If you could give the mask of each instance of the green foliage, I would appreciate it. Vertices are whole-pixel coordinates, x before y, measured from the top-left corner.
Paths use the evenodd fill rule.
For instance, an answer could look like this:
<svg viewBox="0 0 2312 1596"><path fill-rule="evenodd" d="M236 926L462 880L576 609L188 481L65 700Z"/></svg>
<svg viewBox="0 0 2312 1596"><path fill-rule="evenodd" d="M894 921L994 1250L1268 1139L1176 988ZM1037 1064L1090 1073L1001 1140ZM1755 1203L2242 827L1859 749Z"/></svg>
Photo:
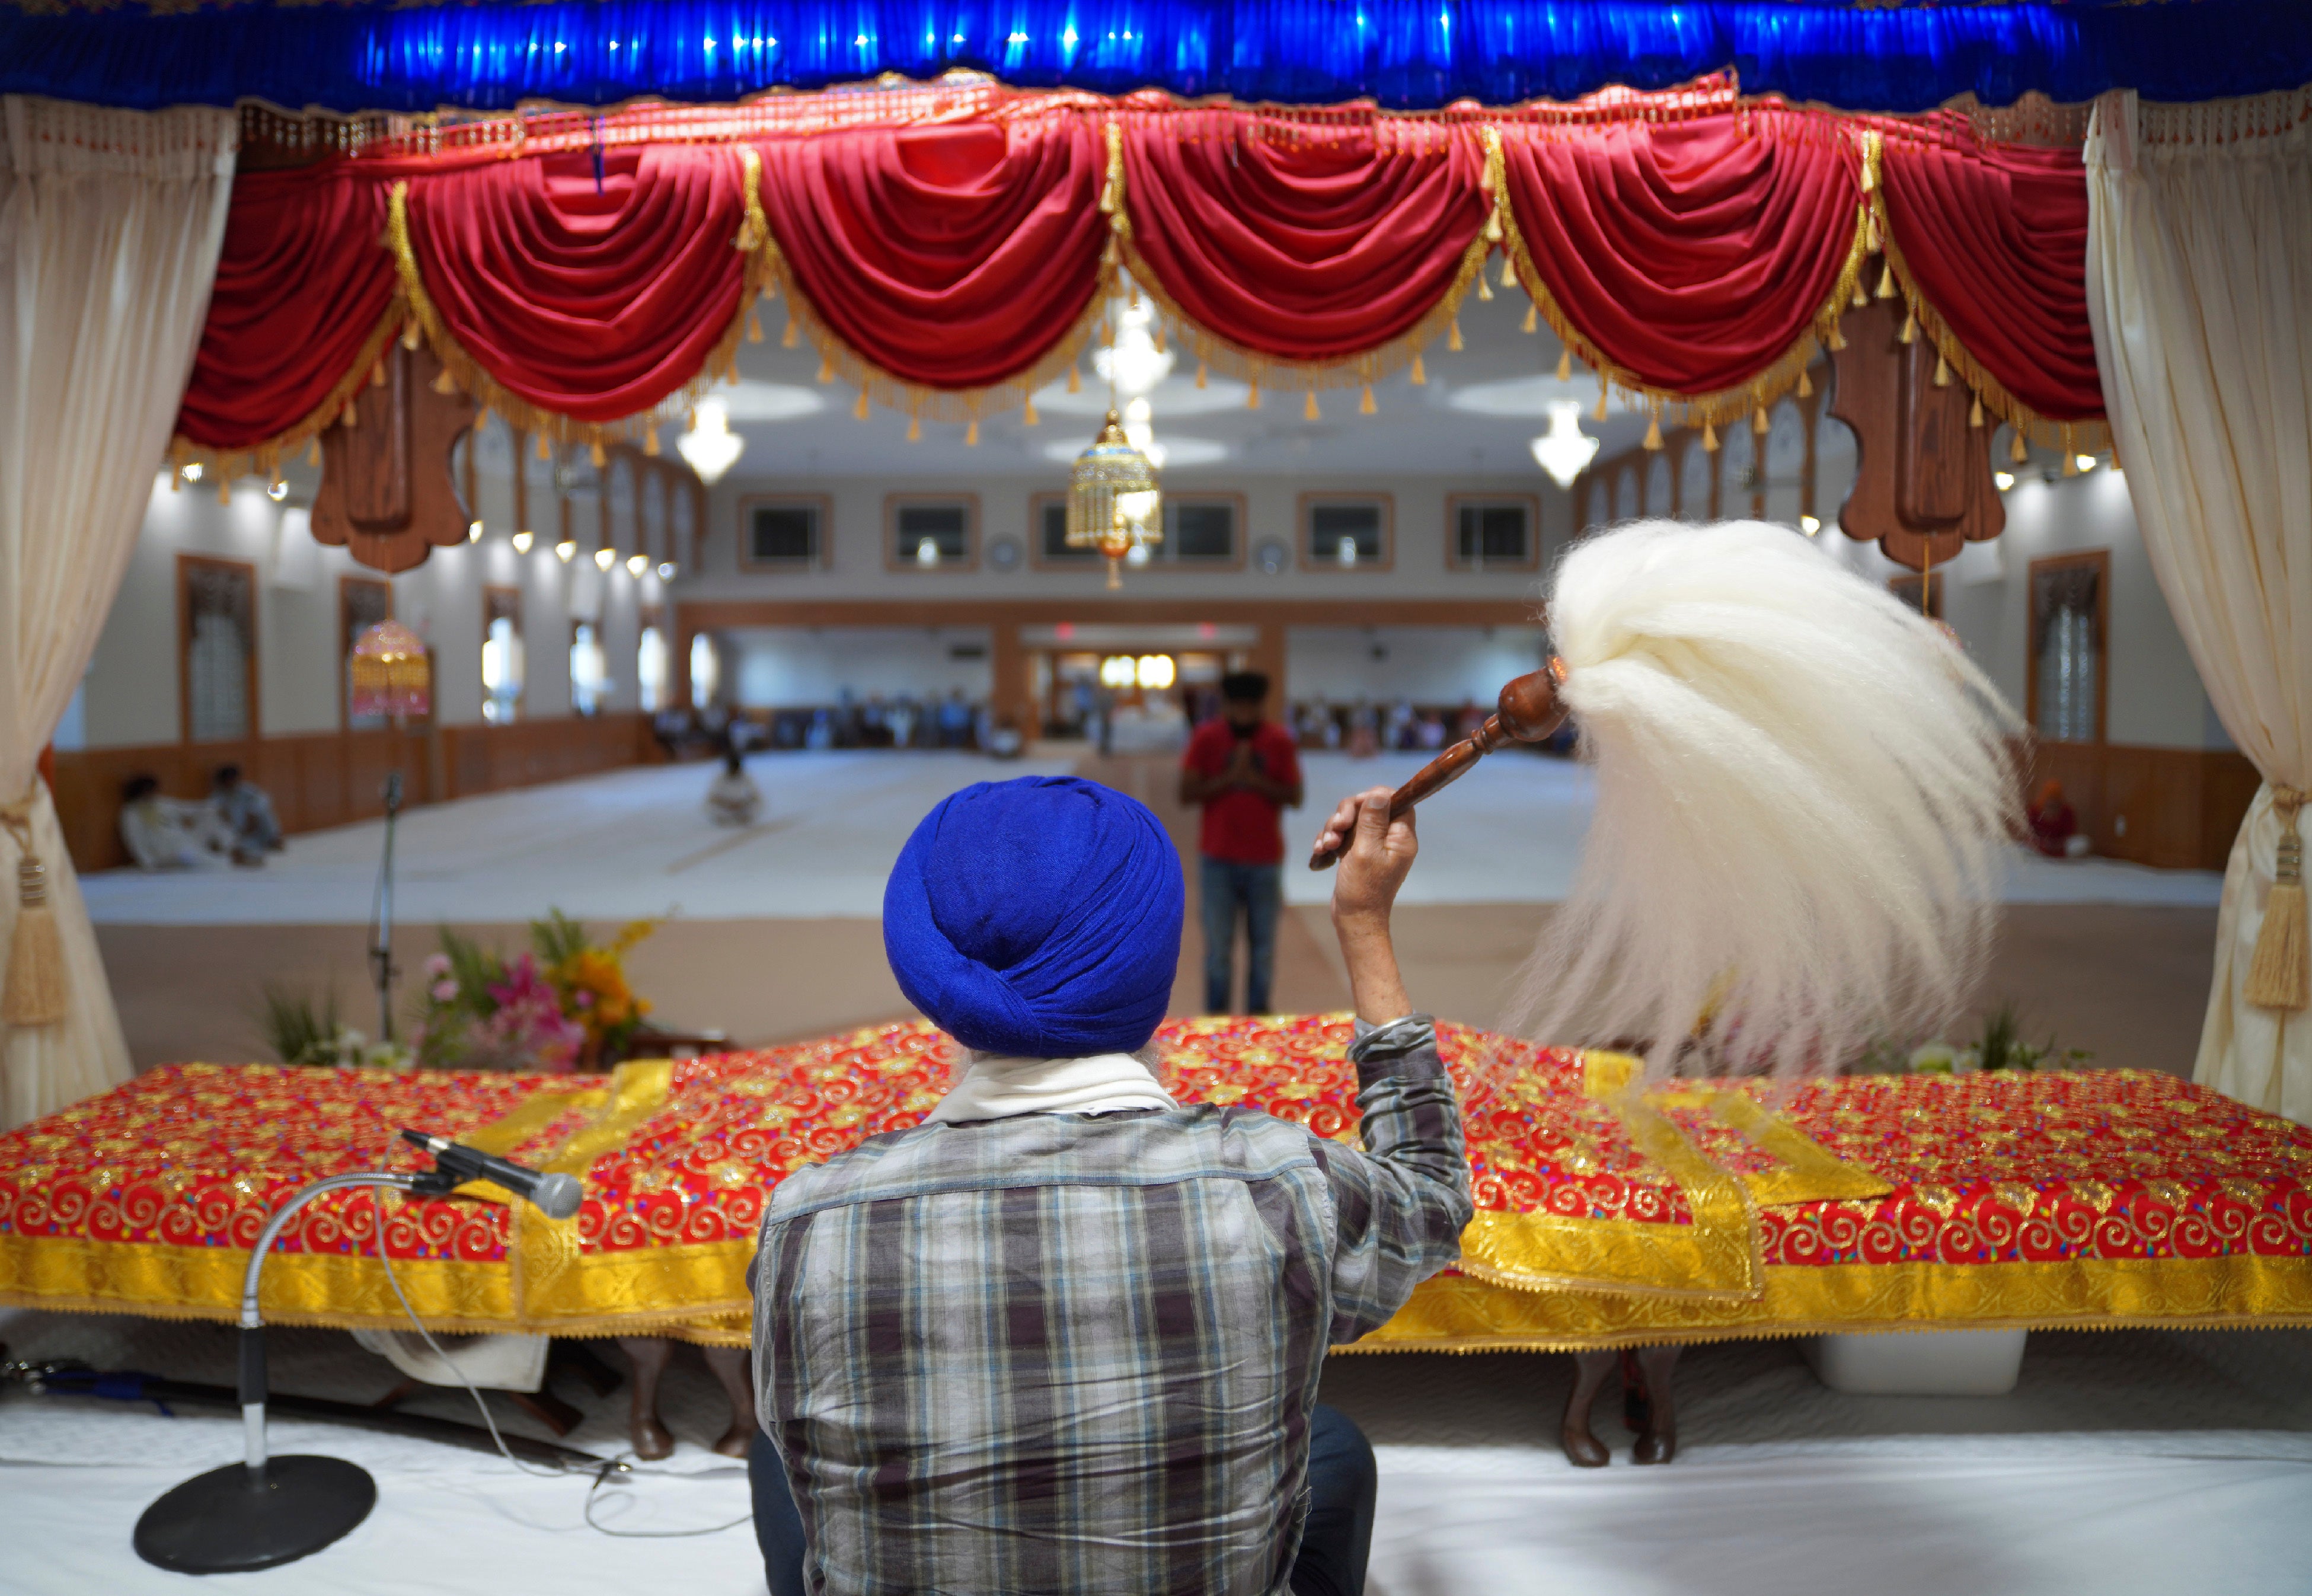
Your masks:
<svg viewBox="0 0 2312 1596"><path fill-rule="evenodd" d="M530 928L532 945L541 966L551 969L567 964L587 949L589 943L583 925L557 908L549 908L547 918L530 922Z"/></svg>
<svg viewBox="0 0 2312 1596"><path fill-rule="evenodd" d="M337 1038L340 1029L334 990L327 991L318 1002L309 993L293 992L267 984L262 988L260 1022L269 1046L283 1064L300 1065L335 1065L338 1061Z"/></svg>

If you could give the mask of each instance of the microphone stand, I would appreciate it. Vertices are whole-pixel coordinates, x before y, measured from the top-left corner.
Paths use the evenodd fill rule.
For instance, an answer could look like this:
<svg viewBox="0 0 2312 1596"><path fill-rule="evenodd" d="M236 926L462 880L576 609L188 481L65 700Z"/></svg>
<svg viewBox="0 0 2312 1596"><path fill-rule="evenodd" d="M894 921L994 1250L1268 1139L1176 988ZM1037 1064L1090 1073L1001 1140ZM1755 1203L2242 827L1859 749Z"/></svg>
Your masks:
<svg viewBox="0 0 2312 1596"><path fill-rule="evenodd" d="M144 1561L178 1572L194 1574L253 1571L289 1563L330 1545L362 1523L376 1502L376 1482L364 1469L345 1460L316 1455L269 1455L266 1428L267 1364L258 1291L264 1263L283 1228L309 1201L328 1192L363 1186L393 1188L425 1197L447 1195L459 1182L457 1176L438 1168L421 1174L377 1171L340 1174L320 1180L296 1193L267 1219L250 1252L241 1303L237 1391L243 1416L245 1460L201 1474L171 1489L147 1508L134 1530L133 1548ZM384 1246L381 1205L379 1246Z"/></svg>
<svg viewBox="0 0 2312 1596"><path fill-rule="evenodd" d="M393 921L393 856L396 824L402 803L402 777L398 769L389 774L384 785L385 827L375 925L370 955L378 993L379 1010L378 1041L389 1044L393 1039L392 987L395 974L390 943Z"/></svg>

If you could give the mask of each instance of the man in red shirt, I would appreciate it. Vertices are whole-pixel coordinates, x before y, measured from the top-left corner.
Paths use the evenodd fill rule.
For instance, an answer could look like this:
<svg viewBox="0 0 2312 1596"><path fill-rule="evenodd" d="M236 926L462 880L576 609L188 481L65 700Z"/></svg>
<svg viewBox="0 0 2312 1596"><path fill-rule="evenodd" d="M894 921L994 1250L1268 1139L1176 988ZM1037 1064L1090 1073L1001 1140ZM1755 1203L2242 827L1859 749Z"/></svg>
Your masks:
<svg viewBox="0 0 2312 1596"><path fill-rule="evenodd" d="M1246 924L1248 951L1246 1013L1268 1013L1275 930L1282 907L1283 810L1301 803L1303 789L1294 741L1286 731L1263 718L1269 681L1258 672L1235 672L1222 680L1223 715L1197 727L1184 754L1179 794L1183 804L1201 804L1201 913L1205 943L1206 1012L1230 1013L1234 942L1239 906Z"/></svg>

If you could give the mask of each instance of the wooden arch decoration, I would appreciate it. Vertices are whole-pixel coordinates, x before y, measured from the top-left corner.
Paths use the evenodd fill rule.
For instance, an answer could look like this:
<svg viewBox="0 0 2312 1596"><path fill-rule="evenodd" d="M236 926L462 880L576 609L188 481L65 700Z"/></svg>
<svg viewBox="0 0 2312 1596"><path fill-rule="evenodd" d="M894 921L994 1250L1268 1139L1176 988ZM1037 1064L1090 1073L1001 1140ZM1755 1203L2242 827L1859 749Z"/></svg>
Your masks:
<svg viewBox="0 0 2312 1596"><path fill-rule="evenodd" d="M434 381L443 368L431 350L390 344L378 364L378 379L360 390L341 419L320 434L323 476L311 510L311 527L317 542L347 548L355 563L390 574L412 569L425 561L433 548L465 542L471 516L450 470L451 450L477 418L475 402L460 390L439 391Z"/></svg>

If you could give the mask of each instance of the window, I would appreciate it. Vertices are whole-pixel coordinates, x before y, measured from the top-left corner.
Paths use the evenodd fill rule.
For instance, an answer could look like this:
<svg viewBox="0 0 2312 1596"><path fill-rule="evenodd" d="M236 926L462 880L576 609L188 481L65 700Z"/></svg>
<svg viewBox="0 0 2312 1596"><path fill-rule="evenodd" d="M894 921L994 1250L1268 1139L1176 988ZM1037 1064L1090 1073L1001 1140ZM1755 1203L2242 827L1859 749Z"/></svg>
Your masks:
<svg viewBox="0 0 2312 1596"><path fill-rule="evenodd" d="M1031 531L1030 544L1036 566L1056 567L1090 565L1101 559L1097 549L1089 546L1072 548L1066 543L1067 498L1064 494L1035 495L1030 504Z"/></svg>
<svg viewBox="0 0 2312 1596"><path fill-rule="evenodd" d="M825 564L826 535L831 518L830 502L823 496L787 496L784 497L749 497L740 500L742 566L750 569L809 569Z"/></svg>
<svg viewBox="0 0 2312 1596"><path fill-rule="evenodd" d="M1453 495L1448 498L1449 566L1476 570L1504 567L1532 569L1538 564L1537 500L1525 495L1491 496Z"/></svg>
<svg viewBox="0 0 2312 1596"><path fill-rule="evenodd" d="M719 653L713 638L705 632L693 636L688 662L691 704L694 709L704 710L715 703L719 688L720 667Z"/></svg>
<svg viewBox="0 0 2312 1596"><path fill-rule="evenodd" d="M188 741L236 741L254 735L256 717L255 570L248 564L180 555L179 558L180 702L182 735Z"/></svg>
<svg viewBox="0 0 2312 1596"><path fill-rule="evenodd" d="M609 685L607 676L606 659L597 623L586 620L573 621L569 660L572 706L574 713L587 717L598 714Z"/></svg>
<svg viewBox="0 0 2312 1596"><path fill-rule="evenodd" d="M486 586L483 591L483 636L481 668L484 697L482 708L485 722L495 724L510 723L519 717L524 682L524 659L520 590L512 587Z"/></svg>
<svg viewBox="0 0 2312 1596"><path fill-rule="evenodd" d="M2043 741L2101 743L2106 738L2106 688L2107 666L2108 553L2097 551L2033 561L2029 567L2031 652L2027 680L2027 715Z"/></svg>
<svg viewBox="0 0 2312 1596"><path fill-rule="evenodd" d="M392 589L389 583L380 580L346 576L339 580L340 616L340 702L345 725L349 729L368 729L386 726L389 717L380 715L356 716L352 710L352 655L355 644L370 627L392 618Z"/></svg>
<svg viewBox="0 0 2312 1596"><path fill-rule="evenodd" d="M1300 500L1301 557L1305 569L1388 569L1392 557L1393 504L1388 495L1303 495Z"/></svg>
<svg viewBox="0 0 2312 1596"><path fill-rule="evenodd" d="M669 653L663 611L654 606L643 610L637 644L636 677L643 712L653 714L666 707Z"/></svg>
<svg viewBox="0 0 2312 1596"><path fill-rule="evenodd" d="M925 570L970 568L976 558L978 507L976 496L939 496L894 495L886 500L887 563L892 569Z"/></svg>
<svg viewBox="0 0 2312 1596"><path fill-rule="evenodd" d="M1166 495L1163 507L1165 541L1156 551L1158 557L1184 564L1233 565L1239 563L1239 528L1242 519L1240 501L1233 496Z"/></svg>

